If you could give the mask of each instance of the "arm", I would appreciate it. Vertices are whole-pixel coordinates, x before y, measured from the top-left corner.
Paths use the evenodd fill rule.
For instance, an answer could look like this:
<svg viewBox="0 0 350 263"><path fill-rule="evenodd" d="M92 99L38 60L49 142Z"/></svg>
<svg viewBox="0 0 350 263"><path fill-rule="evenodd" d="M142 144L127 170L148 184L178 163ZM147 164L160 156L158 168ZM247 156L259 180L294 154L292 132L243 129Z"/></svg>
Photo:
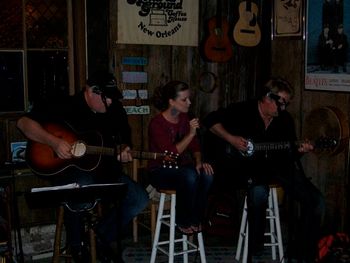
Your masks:
<svg viewBox="0 0 350 263"><path fill-rule="evenodd" d="M215 174L214 173L214 171L212 167L209 163L203 162L202 164L201 152L194 152L195 166L198 173L200 173L202 169L206 174L211 175Z"/></svg>
<svg viewBox="0 0 350 263"><path fill-rule="evenodd" d="M33 141L48 145L54 150L59 157L63 159L67 159L72 157L71 150L71 145L64 140L51 134L44 129L40 124L40 123L28 117L25 116L20 118L17 122L17 128L20 129L27 138Z"/></svg>
<svg viewBox="0 0 350 263"><path fill-rule="evenodd" d="M219 137L223 139L235 147L237 150L242 151L246 151L247 149L248 141L242 137L233 135L228 132L221 123L217 123L208 129L210 130L210 131Z"/></svg>
<svg viewBox="0 0 350 263"><path fill-rule="evenodd" d="M177 143L176 146L178 153L180 153L180 154L184 152L195 137L196 135L196 129L200 127L199 122L199 121L196 117L189 122L190 129L189 127L189 132L184 136L182 140Z"/></svg>

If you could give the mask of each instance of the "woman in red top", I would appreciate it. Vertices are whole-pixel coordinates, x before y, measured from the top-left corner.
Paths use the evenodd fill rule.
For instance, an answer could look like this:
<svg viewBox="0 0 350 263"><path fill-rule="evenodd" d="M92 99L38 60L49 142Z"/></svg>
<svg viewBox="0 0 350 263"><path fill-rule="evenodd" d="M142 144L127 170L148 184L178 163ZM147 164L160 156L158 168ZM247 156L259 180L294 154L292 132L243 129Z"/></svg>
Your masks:
<svg viewBox="0 0 350 263"><path fill-rule="evenodd" d="M151 173L151 182L154 187L158 189L173 189L177 191L176 222L179 231L188 235L201 231L201 222L203 219L207 201L207 195L213 180L213 170L210 164L202 162L199 142L196 136L196 130L200 127L199 120L196 118L190 120L187 113L191 104L189 87L186 83L179 81L171 81L165 85L156 89L153 98L154 105L160 112L151 121L149 127L149 147L151 152L169 152L179 155L178 161L178 167L164 165L163 160L153 160L149 162L149 169Z"/></svg>

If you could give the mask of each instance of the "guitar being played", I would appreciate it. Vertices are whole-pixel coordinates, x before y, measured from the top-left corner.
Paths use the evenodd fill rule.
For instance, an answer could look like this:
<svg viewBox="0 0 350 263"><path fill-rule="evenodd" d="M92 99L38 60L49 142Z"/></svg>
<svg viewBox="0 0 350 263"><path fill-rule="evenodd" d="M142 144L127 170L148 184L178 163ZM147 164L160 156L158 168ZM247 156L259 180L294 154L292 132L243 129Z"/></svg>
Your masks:
<svg viewBox="0 0 350 263"><path fill-rule="evenodd" d="M131 132L126 113L120 101L121 94L117 87L116 80L112 74L101 70L90 76L84 89L72 96L63 97L59 96L41 101L36 101L32 110L17 120L17 126L29 140L28 157L28 164L34 168L38 168L39 172L41 162L46 165L43 173L55 174L55 169L49 167L52 163L60 171L59 176L50 177L54 186L75 183L79 185L118 183L124 183L127 189L125 195L120 199L121 207L108 206L105 216L95 230L100 240L105 241L101 246L104 252L109 251L107 261L121 262L120 232L118 236L117 230L125 227L127 223L146 207L149 201L148 195L144 188L123 172L122 162L128 162L132 160L131 143ZM89 262L81 246L85 241L81 231L83 219L78 218L74 220L65 220L68 245L71 249L74 262ZM85 142L92 146L98 146L105 150L116 145L127 145L115 153L108 155L102 154L84 154L79 159L76 153L82 154L82 145L79 134L55 125L48 126L47 123L68 123L76 131L94 134ZM68 210L64 212L67 219L83 216L83 213L76 214ZM85 147L89 151L98 149ZM68 164L69 168L59 167ZM87 168L79 169L80 165ZM33 167L36 163L39 167ZM122 225L116 225L118 221ZM111 196L111 201L115 197Z"/></svg>
<svg viewBox="0 0 350 263"><path fill-rule="evenodd" d="M238 152L252 156L244 157L240 155L225 158L227 154L224 149L221 153L208 151L211 155L209 161L211 161L216 172L215 176L217 187L220 191L232 191L236 188L247 190L248 213L255 213L249 219L249 239L252 243L248 246L248 261L251 261L254 256L261 253L260 248L263 248L264 240L266 206L269 193L269 183L277 184L281 186L293 201L299 204L301 213L299 222L304 222L297 226L308 231L301 231L296 239L296 249L303 252L300 256L302 261L309 262L314 262L317 254L317 237L320 232L321 220L324 213L325 202L321 193L313 184L304 172L300 160L304 153L317 149L310 141L305 141L291 148L293 142L297 139L294 121L290 113L286 109L293 97L293 88L286 80L272 78L262 87L258 98L229 104L226 108L222 108L207 115L203 122L212 135L223 140ZM337 142L331 141L331 150ZM297 220L290 214L292 221Z"/></svg>
<svg viewBox="0 0 350 263"><path fill-rule="evenodd" d="M26 161L30 168L37 174L48 176L59 174L69 167L75 167L81 170L87 171L91 171L97 168L100 163L102 155L111 156L116 156L119 160L121 157L120 153L126 150L124 146L108 147L104 146L101 134L94 132L77 133L72 128L67 125L62 125L54 123L43 124L46 131L67 141L70 145L70 158L60 158L52 148L48 145L29 140L26 151ZM158 153L139 151L133 151L129 148L126 152L134 158L143 159L161 159L163 163L164 167L174 168L178 168L177 163L178 155L174 154L170 152Z"/></svg>

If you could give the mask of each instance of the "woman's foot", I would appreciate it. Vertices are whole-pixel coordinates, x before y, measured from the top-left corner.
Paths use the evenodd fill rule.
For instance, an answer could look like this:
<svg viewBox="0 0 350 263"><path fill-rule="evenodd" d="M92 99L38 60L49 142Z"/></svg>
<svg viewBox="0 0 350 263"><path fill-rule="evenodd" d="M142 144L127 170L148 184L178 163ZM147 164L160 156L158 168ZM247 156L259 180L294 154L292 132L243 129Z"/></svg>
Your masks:
<svg viewBox="0 0 350 263"><path fill-rule="evenodd" d="M191 228L193 227L187 227L177 226L177 227L179 231L180 232L185 235L193 235L194 233L193 229Z"/></svg>
<svg viewBox="0 0 350 263"><path fill-rule="evenodd" d="M191 228L194 233L198 233L202 232L202 225L200 224L198 225L192 225Z"/></svg>

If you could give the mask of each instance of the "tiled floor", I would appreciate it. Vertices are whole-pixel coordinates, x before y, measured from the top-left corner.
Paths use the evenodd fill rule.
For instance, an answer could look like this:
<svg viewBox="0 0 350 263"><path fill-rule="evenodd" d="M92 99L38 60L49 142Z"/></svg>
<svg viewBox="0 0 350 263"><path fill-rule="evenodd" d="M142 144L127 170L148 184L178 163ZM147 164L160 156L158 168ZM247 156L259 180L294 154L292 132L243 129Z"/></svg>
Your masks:
<svg viewBox="0 0 350 263"><path fill-rule="evenodd" d="M233 263L237 262L235 259L237 237L233 234L229 236L223 236L208 234L204 233L204 239L207 263ZM123 241L123 245L124 249L123 254L123 258L126 263L138 263L149 262L151 253L151 237L148 230L140 229L139 238L138 242L134 243L132 239L132 233L130 229ZM261 261L267 263L279 261L272 261L270 250L266 248L264 255L261 257ZM189 258L189 263L200 263L199 253L193 253ZM158 253L156 261L158 263L167 262L167 258L165 256ZM46 258L32 262L39 263L47 263L51 262L51 258ZM182 256L177 256L174 262L182 262Z"/></svg>

